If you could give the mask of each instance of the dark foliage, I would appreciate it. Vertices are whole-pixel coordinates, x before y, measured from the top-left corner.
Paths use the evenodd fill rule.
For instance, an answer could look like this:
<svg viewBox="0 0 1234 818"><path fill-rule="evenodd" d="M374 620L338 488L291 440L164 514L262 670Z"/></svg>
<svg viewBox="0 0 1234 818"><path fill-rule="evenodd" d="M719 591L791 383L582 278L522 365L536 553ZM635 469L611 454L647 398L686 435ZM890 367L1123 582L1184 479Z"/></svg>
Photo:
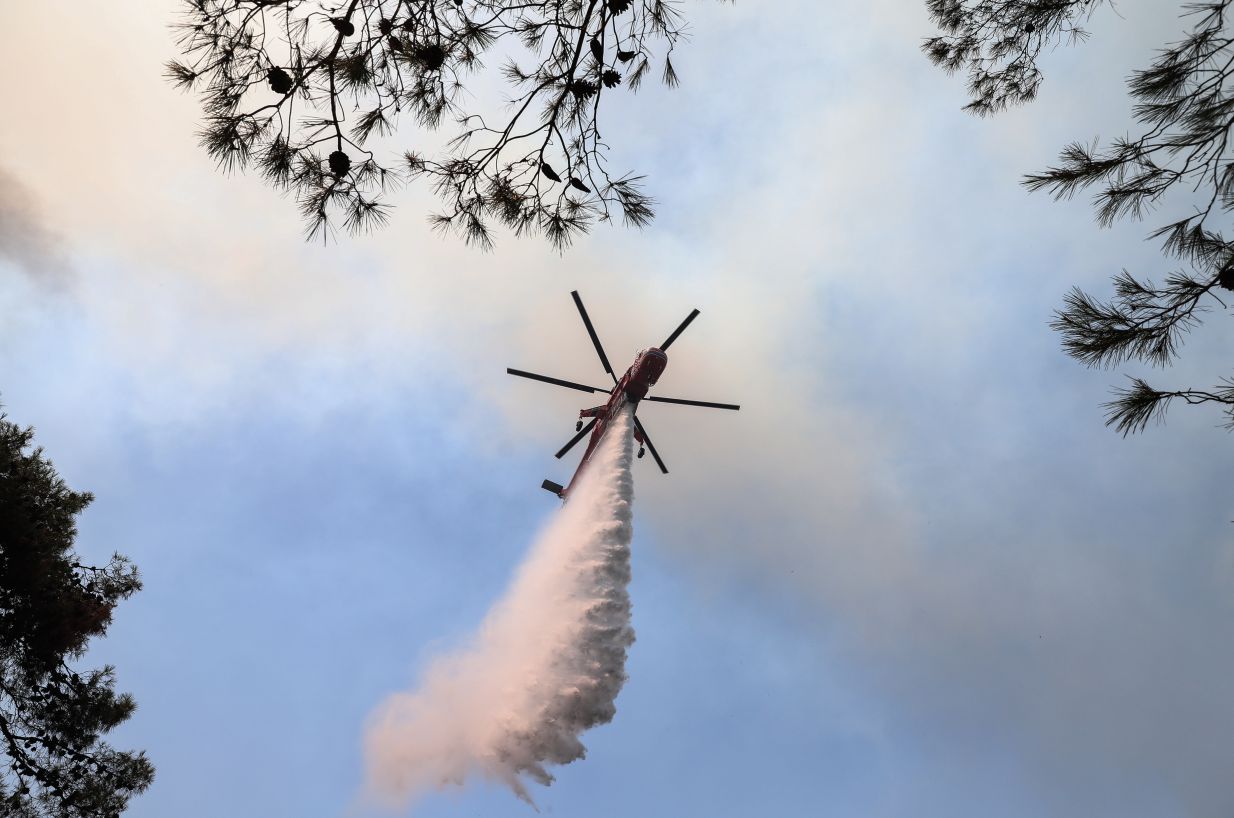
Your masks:
<svg viewBox="0 0 1234 818"><path fill-rule="evenodd" d="M0 741L5 763L0 772L0 815L27 818L103 818L121 814L132 796L146 789L153 779L153 769L142 753L115 751L101 737L130 716L136 706L129 695L115 693L113 668L86 670L71 666L84 655L90 638L104 635L116 605L141 587L136 569L118 554L105 566L82 565L73 549L76 516L93 500L91 494L69 490L39 449L30 450L33 430L20 428L0 415Z"/></svg>
<svg viewBox="0 0 1234 818"><path fill-rule="evenodd" d="M1043 51L1065 41L1074 43L1089 36L1081 25L1104 0L927 0L926 5L931 18L942 30L942 35L925 40L922 48L931 60L949 72L966 70L971 101L965 108L982 116L996 113L1009 105L1030 101L1035 97L1043 78L1036 62Z"/></svg>
<svg viewBox="0 0 1234 818"><path fill-rule="evenodd" d="M1025 178L1026 188L1067 198L1092 189L1097 221L1105 227L1123 218L1140 219L1166 205L1168 193L1192 207L1186 216L1167 220L1150 234L1183 268L1167 274L1161 286L1124 271L1114 277L1114 297L1105 302L1077 289L1068 294L1053 323L1069 353L1089 366L1113 366L1134 359L1163 367L1176 359L1185 335L1200 324L1200 316L1208 310L1229 310L1222 290L1234 290L1234 243L1227 238L1227 222L1234 211L1234 151L1229 143L1234 122L1234 35L1229 30L1231 0L1212 0L1180 6L1191 30L1179 41L1162 49L1149 68L1135 72L1128 81L1139 135L1116 139L1104 147L1074 143L1064 149L1056 166ZM1035 62L1045 46L1085 36L1077 23L1088 18L1102 0L929 0L930 13L947 35L928 40L924 47L931 59L949 70L968 69L973 100L967 107L981 115L1033 98L1042 78ZM1234 389L1226 378L1209 390L1158 391L1137 377L1108 404L1107 423L1124 434L1144 429L1151 419L1161 419L1172 400L1220 404L1234 429Z"/></svg>
<svg viewBox="0 0 1234 818"><path fill-rule="evenodd" d="M492 246L492 224L504 224L518 234L540 234L562 250L574 236L618 213L628 225L643 226L653 217L652 200L641 191L639 176L609 174L598 119L605 92L638 88L652 61L661 60L663 82L675 86L679 79L669 57L684 31L676 0L338 0L184 0L184 19L178 27L184 58L167 66L170 81L201 93L205 118L200 142L225 171L256 167L270 184L295 195L310 237L326 235L339 219L351 230L364 230L388 218L384 196L396 181L427 176L445 207L431 222L485 248ZM411 150L396 164L370 139L389 135L408 117L424 130L451 123L458 129L443 155L430 158ZM501 121L490 123L467 90L490 53L505 60L499 74L509 93L508 111Z"/></svg>

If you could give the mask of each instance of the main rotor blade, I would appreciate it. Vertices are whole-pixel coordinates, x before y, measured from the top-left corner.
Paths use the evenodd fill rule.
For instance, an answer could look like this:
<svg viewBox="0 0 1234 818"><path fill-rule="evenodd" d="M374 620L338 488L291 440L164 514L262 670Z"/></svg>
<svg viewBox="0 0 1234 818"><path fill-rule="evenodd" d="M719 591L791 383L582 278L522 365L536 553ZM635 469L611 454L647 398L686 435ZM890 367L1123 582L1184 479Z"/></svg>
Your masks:
<svg viewBox="0 0 1234 818"><path fill-rule="evenodd" d="M682 399L653 396L645 396L643 400L694 406L733 410L739 410L741 406L737 405Z"/></svg>
<svg viewBox="0 0 1234 818"><path fill-rule="evenodd" d="M572 448L590 432L597 422L597 418L592 418L590 422L586 425L561 449L555 455L556 458L560 459Z"/></svg>
<svg viewBox="0 0 1234 818"><path fill-rule="evenodd" d="M635 414L634 419L635 424L639 431L647 448L651 453L656 463L664 474L668 474L668 470L663 462L641 422Z"/></svg>
<svg viewBox="0 0 1234 818"><path fill-rule="evenodd" d="M659 348L663 351L667 349L700 313L699 309L694 309L687 317L673 332L664 342Z"/></svg>
<svg viewBox="0 0 1234 818"><path fill-rule="evenodd" d="M617 379L609 362L597 334L579 295L577 290L571 293L574 301L597 353L605 370L613 379L616 384Z"/></svg>
<svg viewBox="0 0 1234 818"><path fill-rule="evenodd" d="M507 373L513 375L543 382L590 393L601 392L606 392L606 390L588 386L564 380L541 375L511 368L507 368Z"/></svg>

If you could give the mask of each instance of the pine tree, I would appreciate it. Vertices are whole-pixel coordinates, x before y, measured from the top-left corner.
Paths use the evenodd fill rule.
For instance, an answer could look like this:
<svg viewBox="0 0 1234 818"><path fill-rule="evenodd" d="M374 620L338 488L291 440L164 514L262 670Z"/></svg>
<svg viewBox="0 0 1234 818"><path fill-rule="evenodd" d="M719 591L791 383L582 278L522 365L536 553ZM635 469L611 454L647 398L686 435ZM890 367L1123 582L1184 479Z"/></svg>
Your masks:
<svg viewBox="0 0 1234 818"><path fill-rule="evenodd" d="M512 3L501 0L183 0L184 16L178 27L184 59L167 64L167 78L184 89L200 89L205 119L200 142L224 171L255 167L272 186L295 195L310 238L328 235L337 222L353 232L384 224L390 215L384 196L399 181L426 177L445 206L430 222L484 248L492 247L492 222L506 225L517 234L540 234L560 250L595 223L620 215L628 225L643 227L653 217L652 200L641 191L641 176L609 174L599 122L605 94L637 89L655 60L667 85L679 79L670 57L684 30L674 0L546 0ZM415 149L387 154L381 143L408 118L425 131L451 123L456 131L442 155L433 157ZM483 109L468 90L486 54L494 52L505 58L498 75L508 94L508 105L496 113ZM551 165L563 171L556 179L540 170Z"/></svg>
<svg viewBox="0 0 1234 818"><path fill-rule="evenodd" d="M1053 323L1067 352L1088 366L1116 366L1133 359L1163 367L1177 359L1185 336L1200 324L1204 312L1228 309L1228 291L1234 291L1234 242L1227 238L1234 200L1234 31L1230 31L1230 0L1217 0L1180 6L1191 30L1182 39L1163 48L1149 67L1135 72L1128 81L1138 135L1117 139L1104 146L1073 143L1062 151L1058 165L1025 178L1027 189L1066 198L1091 189L1098 222L1105 227L1123 218L1139 219L1179 202L1193 211L1156 226L1150 234L1182 267L1165 275L1160 283L1123 271L1113 277L1113 297L1104 301L1076 288L1068 294ZM1076 42L1089 36L1081 27L1103 0L928 0L929 12L944 34L927 40L923 47L930 59L949 71L968 71L971 111L983 116L1034 98L1043 78L1036 62L1045 49L1064 41ZM1173 402L1220 404L1229 428L1234 428L1234 378L1220 377L1209 389L1157 389L1136 377L1107 404L1107 424L1125 435L1143 430L1151 420L1161 421Z"/></svg>
<svg viewBox="0 0 1234 818"><path fill-rule="evenodd" d="M132 714L136 705L130 696L114 692L114 668L85 669L77 667L91 638L104 635L116 604L142 587L135 567L117 553L103 567L82 564L74 550L75 519L93 499L89 493L70 491L40 449L31 449L33 430L16 426L0 414L0 742L6 762L0 772L0 815L24 818L103 818L121 814L131 796L145 790L153 779L154 769L142 753L116 751L101 737Z"/></svg>

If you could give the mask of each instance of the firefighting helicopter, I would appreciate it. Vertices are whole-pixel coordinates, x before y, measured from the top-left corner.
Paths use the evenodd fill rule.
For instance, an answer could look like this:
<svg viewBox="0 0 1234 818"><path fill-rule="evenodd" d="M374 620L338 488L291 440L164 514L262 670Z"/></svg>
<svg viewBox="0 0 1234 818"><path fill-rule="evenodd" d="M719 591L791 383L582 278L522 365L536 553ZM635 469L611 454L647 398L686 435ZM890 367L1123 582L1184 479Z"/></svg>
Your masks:
<svg viewBox="0 0 1234 818"><path fill-rule="evenodd" d="M619 379L615 374L577 290L571 295L602 365L614 382L614 386L609 390L507 367L508 374L589 393L610 393L606 403L581 410L575 428L577 434L554 455L560 459L590 433L591 437L580 463L566 487L546 479L541 486L564 500L578 481L615 417L628 405L633 406L634 438L640 445L637 455L641 459L648 450L661 471L667 475L668 470L636 414L639 402L644 400L658 402L739 411L739 405L648 395L648 390L655 385L667 366L668 358L665 352L701 312L695 308L668 337L662 344L639 352L633 363Z"/></svg>

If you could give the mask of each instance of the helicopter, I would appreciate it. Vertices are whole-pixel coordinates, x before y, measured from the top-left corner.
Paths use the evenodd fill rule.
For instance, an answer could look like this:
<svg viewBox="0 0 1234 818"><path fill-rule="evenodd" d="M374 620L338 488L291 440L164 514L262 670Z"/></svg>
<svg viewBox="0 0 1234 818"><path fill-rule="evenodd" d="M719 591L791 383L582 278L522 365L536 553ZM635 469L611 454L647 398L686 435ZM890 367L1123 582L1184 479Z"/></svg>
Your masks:
<svg viewBox="0 0 1234 818"><path fill-rule="evenodd" d="M665 371L668 361L666 351L701 312L695 308L660 345L640 351L630 366L620 378L616 376L578 292L574 290L571 295L604 370L615 382L610 390L507 367L508 374L589 393L608 393L607 402L580 410L574 437L554 455L560 460L590 433L590 439L574 475L565 487L546 478L541 486L565 501L588 465L592 456L614 420L627 406L631 406L634 425L634 437L639 446L637 457L641 459L648 450L662 473L668 474L668 470L637 414L638 405L644 400L648 401L737 411L740 405L659 396L647 394Z"/></svg>

